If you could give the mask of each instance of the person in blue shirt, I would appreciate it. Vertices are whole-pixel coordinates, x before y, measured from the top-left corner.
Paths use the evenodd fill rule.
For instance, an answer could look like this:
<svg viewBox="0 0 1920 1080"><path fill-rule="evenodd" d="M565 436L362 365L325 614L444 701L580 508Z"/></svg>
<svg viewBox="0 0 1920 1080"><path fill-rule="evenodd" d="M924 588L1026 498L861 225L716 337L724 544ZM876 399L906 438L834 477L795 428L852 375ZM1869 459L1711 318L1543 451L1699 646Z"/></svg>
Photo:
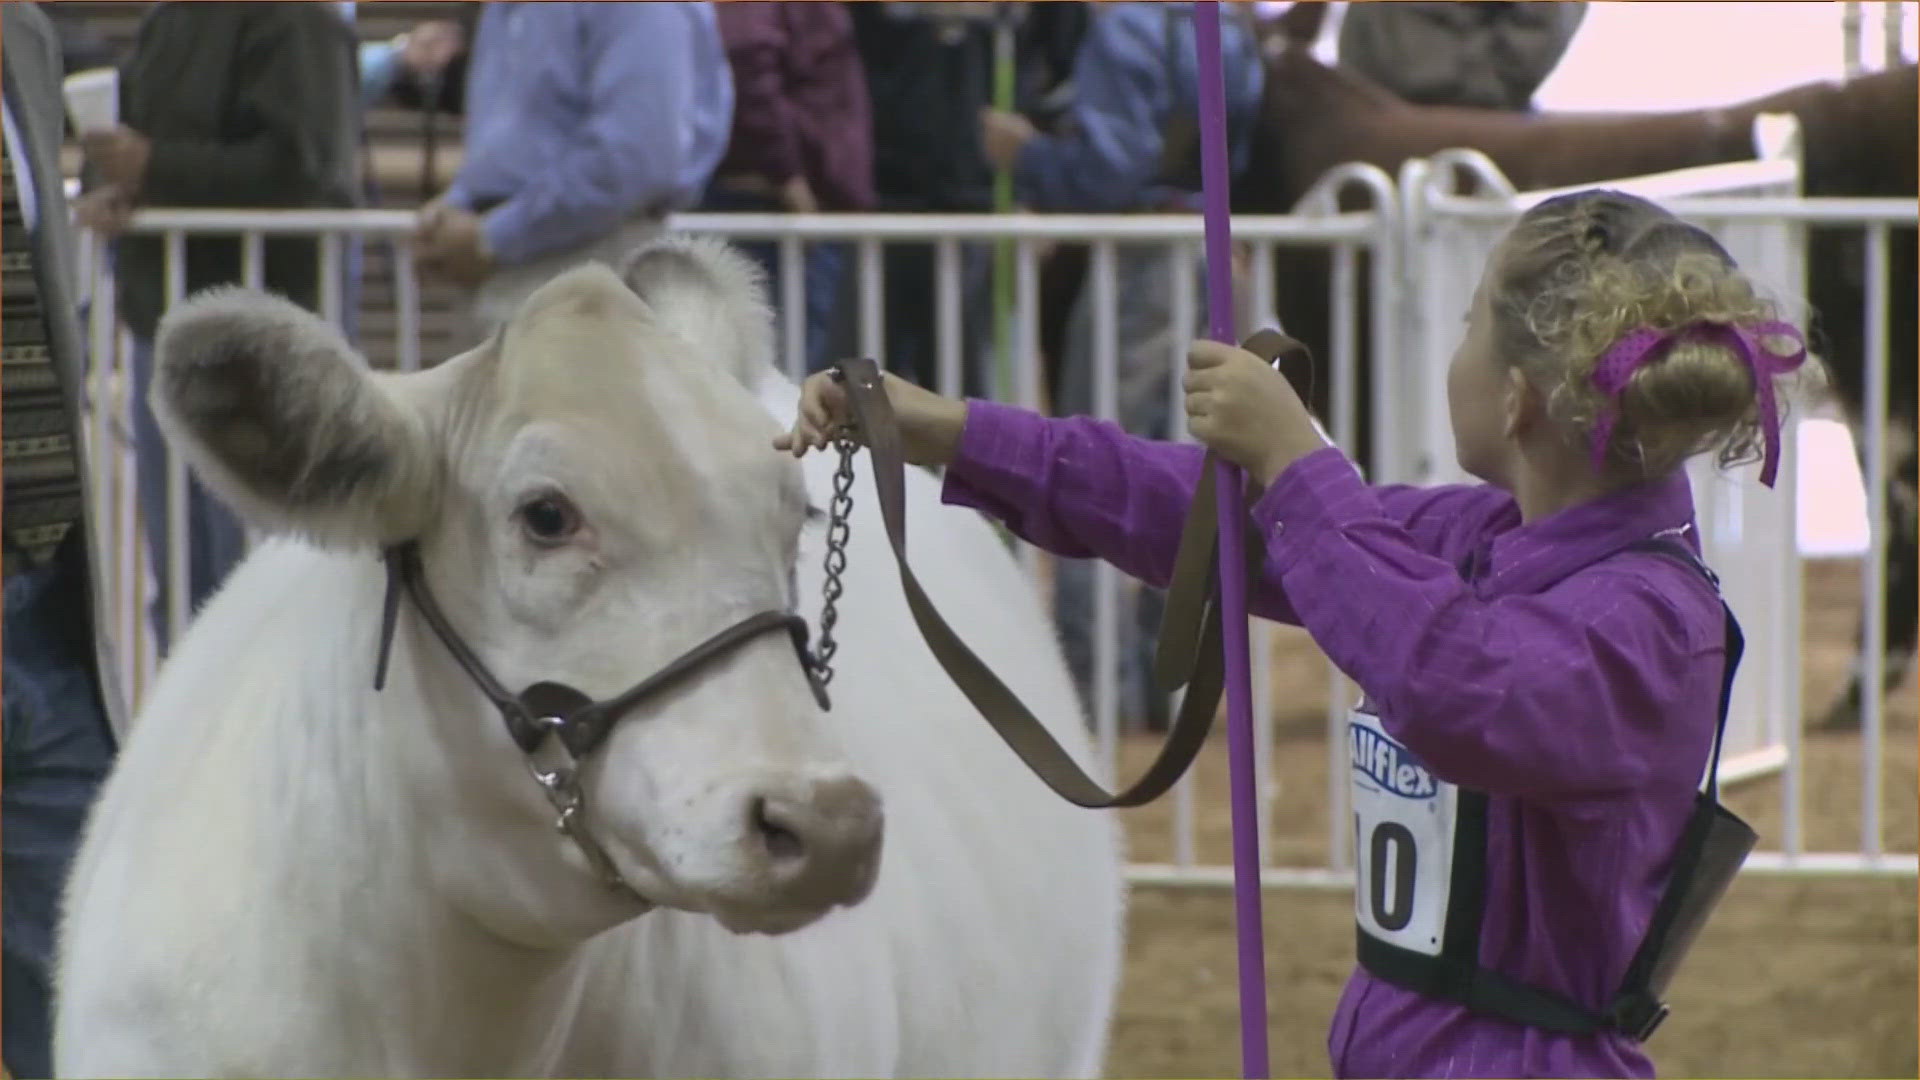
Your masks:
<svg viewBox="0 0 1920 1080"><path fill-rule="evenodd" d="M611 261L659 232L665 215L692 205L706 187L728 143L734 100L732 78L710 3L500 3L485 4L474 38L468 71L464 162L448 190L421 210L415 241L424 269L475 289L472 330L477 341L508 318L521 300L554 274L591 258Z"/></svg>
<svg viewBox="0 0 1920 1080"><path fill-rule="evenodd" d="M986 154L996 167L1012 167L1016 202L1032 211L1094 213L1198 211L1198 182L1174 164L1192 158L1198 108L1192 3L1121 2L1098 4L1074 60L1075 97L1062 131L1044 135L1019 115L985 110L980 134ZM1173 383L1186 343L1203 332L1206 315L1198 250L1178 271L1194 275L1195 323L1176 326L1172 302L1175 267L1164 244L1116 245L1117 420L1130 432L1148 438L1168 438ZM1261 52L1252 21L1242 12L1221 19L1230 162L1235 175L1246 166L1265 82ZM1164 725L1167 705L1151 686L1151 651L1162 608L1159 592L1136 594L1131 613L1121 607L1120 715L1143 718L1151 728ZM1060 559L1055 578L1055 608L1067 657L1084 696L1092 685L1092 562ZM1092 285L1083 286L1069 318L1055 413L1088 415L1094 411Z"/></svg>

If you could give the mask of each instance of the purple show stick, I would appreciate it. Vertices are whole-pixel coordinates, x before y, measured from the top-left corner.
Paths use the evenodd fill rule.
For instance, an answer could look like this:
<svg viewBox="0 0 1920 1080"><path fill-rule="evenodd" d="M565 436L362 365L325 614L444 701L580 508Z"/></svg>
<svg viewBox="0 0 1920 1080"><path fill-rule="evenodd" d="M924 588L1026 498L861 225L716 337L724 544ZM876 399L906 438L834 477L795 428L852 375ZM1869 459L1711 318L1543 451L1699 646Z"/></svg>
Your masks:
<svg viewBox="0 0 1920 1080"><path fill-rule="evenodd" d="M1224 654L1243 1075L1251 1080L1268 1078L1267 1016L1258 836L1245 571L1245 504L1239 468L1219 460L1216 473L1219 548L1218 565ZM1208 309L1211 338L1224 344L1235 341L1231 274L1228 164L1219 0L1201 0L1193 8L1197 72Z"/></svg>

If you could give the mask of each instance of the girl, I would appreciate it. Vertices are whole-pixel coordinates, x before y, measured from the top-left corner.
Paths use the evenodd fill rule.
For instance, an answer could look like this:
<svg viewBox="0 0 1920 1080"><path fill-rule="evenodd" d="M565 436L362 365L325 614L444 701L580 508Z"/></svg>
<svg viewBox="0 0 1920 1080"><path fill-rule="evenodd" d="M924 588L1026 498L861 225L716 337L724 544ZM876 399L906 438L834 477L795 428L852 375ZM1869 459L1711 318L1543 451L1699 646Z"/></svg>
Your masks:
<svg viewBox="0 0 1920 1080"><path fill-rule="evenodd" d="M1338 1005L1328 1046L1339 1076L1652 1076L1641 1042L1665 1013L1657 994L1712 897L1686 899L1680 949L1658 955L1673 921L1668 881L1692 881L1702 834L1730 820L1736 848L1753 834L1699 795L1739 638L1700 559L1685 461L1709 452L1724 466L1759 455L1769 484L1777 461L1776 379L1801 366L1805 350L1712 238L1642 198L1591 190L1539 203L1501 241L1483 272L1447 382L1459 464L1486 483L1422 489L1365 483L1351 462L1322 439L1286 380L1246 351L1205 341L1191 347L1185 404L1194 436L1248 473L1266 552L1248 600L1255 614L1302 626L1365 694L1349 725L1358 865L1356 916L1361 961ZM1202 461L1200 447L1143 441L1088 418L1049 419L986 401L954 402L887 377L908 460L946 467L945 499L995 515L1026 540L1064 557L1098 557L1164 588ZM797 455L826 444L848 417L842 389L824 373L807 381L799 419L774 445Z"/></svg>

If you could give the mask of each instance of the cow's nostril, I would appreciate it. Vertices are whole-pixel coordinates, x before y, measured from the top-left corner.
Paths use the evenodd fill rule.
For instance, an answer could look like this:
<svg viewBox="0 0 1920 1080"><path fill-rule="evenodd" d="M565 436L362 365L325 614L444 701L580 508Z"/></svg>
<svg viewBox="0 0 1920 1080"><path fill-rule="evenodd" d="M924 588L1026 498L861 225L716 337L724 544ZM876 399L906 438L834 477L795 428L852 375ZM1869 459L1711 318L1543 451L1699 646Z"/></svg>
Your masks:
<svg viewBox="0 0 1920 1080"><path fill-rule="evenodd" d="M768 853L774 860L782 862L799 859L804 853L804 845L798 832L784 821L779 808L773 805L764 796L753 799L753 824L766 848Z"/></svg>

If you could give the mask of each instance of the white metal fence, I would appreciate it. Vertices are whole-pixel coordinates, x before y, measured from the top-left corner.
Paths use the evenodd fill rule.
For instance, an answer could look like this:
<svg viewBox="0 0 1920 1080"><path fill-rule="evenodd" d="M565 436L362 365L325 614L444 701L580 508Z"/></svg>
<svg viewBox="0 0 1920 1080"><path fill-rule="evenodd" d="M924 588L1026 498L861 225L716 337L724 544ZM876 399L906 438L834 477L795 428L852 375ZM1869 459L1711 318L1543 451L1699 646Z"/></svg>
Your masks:
<svg viewBox="0 0 1920 1080"><path fill-rule="evenodd" d="M1332 435L1354 450L1359 254L1370 255L1375 454L1380 481L1445 478L1434 463L1451 461L1437 380L1453 345L1473 273L1504 223L1545 193L1518 193L1472 155L1445 155L1495 181L1487 196L1462 197L1435 181L1436 162L1410 163L1400 182L1366 165L1335 169L1287 216L1236 218L1233 236L1254 251L1243 292L1259 299L1273 296L1272 251L1277 246L1322 246L1332 253ZM1087 283L1094 306L1095 414L1114 416L1118 345L1111 330L1117 305L1114 250L1118 243L1165 244L1171 258L1191 267L1200 248L1202 222L1186 216L868 215L820 216L688 214L675 219L675 229L778 242L783 270L777 306L783 313L803 310L802 245L817 240L854 241L858 348L884 361L882 245L919 242L935 248L937 386L953 394L963 385L961 245L1006 239L1015 246L1014 385L995 394L1029 408L1040 405L1039 266L1043 246L1062 241L1092 245ZM1881 695L1869 694L1863 710L1862 839L1857 851L1807 852L1802 844L1799 757L1799 555L1792 541L1795 456L1788 447L1778 491L1747 499L1748 478L1727 482L1696 476L1709 552L1724 569L1751 642L1724 774L1729 780L1784 769L1781 847L1753 857L1758 870L1916 873L1913 853L1886 854L1880 841L1880 792L1884 723ZM1790 148L1749 166L1610 183L1646 191L1714 229L1738 257L1799 296L1800 232L1808 222L1863 224L1869 231L1869 386L1885 386L1886 230L1915 225L1915 205L1897 200L1798 199L1798 170ZM145 565L133 478L127 338L115 319L111 276L96 240L88 239L91 353L89 441L100 477L96 513L116 553L107 584L124 656L123 684L138 701L150 684L157 659L144 611L154 575ZM244 283L260 285L264 236L322 236L322 316L341 321L342 238L394 241L395 356L403 370L422 366L420 288L404 241L414 217L400 211L253 211L156 209L137 216L134 230L165 237L167 296L182 298L187 235L241 235ZM1350 839L1343 828L1346 772L1342 716L1351 689L1335 674L1327 717L1328 854L1321 866L1275 865L1269 835L1261 836L1270 886L1341 886L1350 882ZM1103 566L1094 590L1095 691L1090 710L1104 765L1116 765L1122 741L1114 684L1117 661L1116 574ZM1225 884L1231 868L1202 861L1196 849L1196 784L1190 775L1172 795L1172 861L1131 867L1136 882ZM1274 736L1270 664L1254 664L1257 769L1263 834L1272 829ZM187 623L184 472L169 466L170 622ZM1880 611L1882 486L1877 463L1867 479L1874 538L1863 587L1872 612ZM790 374L805 365L802 319L782 318L778 346ZM1179 325L1198 326L1193 276L1176 273L1170 300ZM1276 323L1269 302L1237 303L1242 329ZM1176 426L1184 346L1169 350L1166 372ZM1336 196L1356 186L1370 196L1365 210L1339 213ZM1270 626L1259 621L1251 638L1257 661L1270 655ZM1866 438L1885 444L1883 392ZM1880 657L1869 649L1870 676Z"/></svg>

